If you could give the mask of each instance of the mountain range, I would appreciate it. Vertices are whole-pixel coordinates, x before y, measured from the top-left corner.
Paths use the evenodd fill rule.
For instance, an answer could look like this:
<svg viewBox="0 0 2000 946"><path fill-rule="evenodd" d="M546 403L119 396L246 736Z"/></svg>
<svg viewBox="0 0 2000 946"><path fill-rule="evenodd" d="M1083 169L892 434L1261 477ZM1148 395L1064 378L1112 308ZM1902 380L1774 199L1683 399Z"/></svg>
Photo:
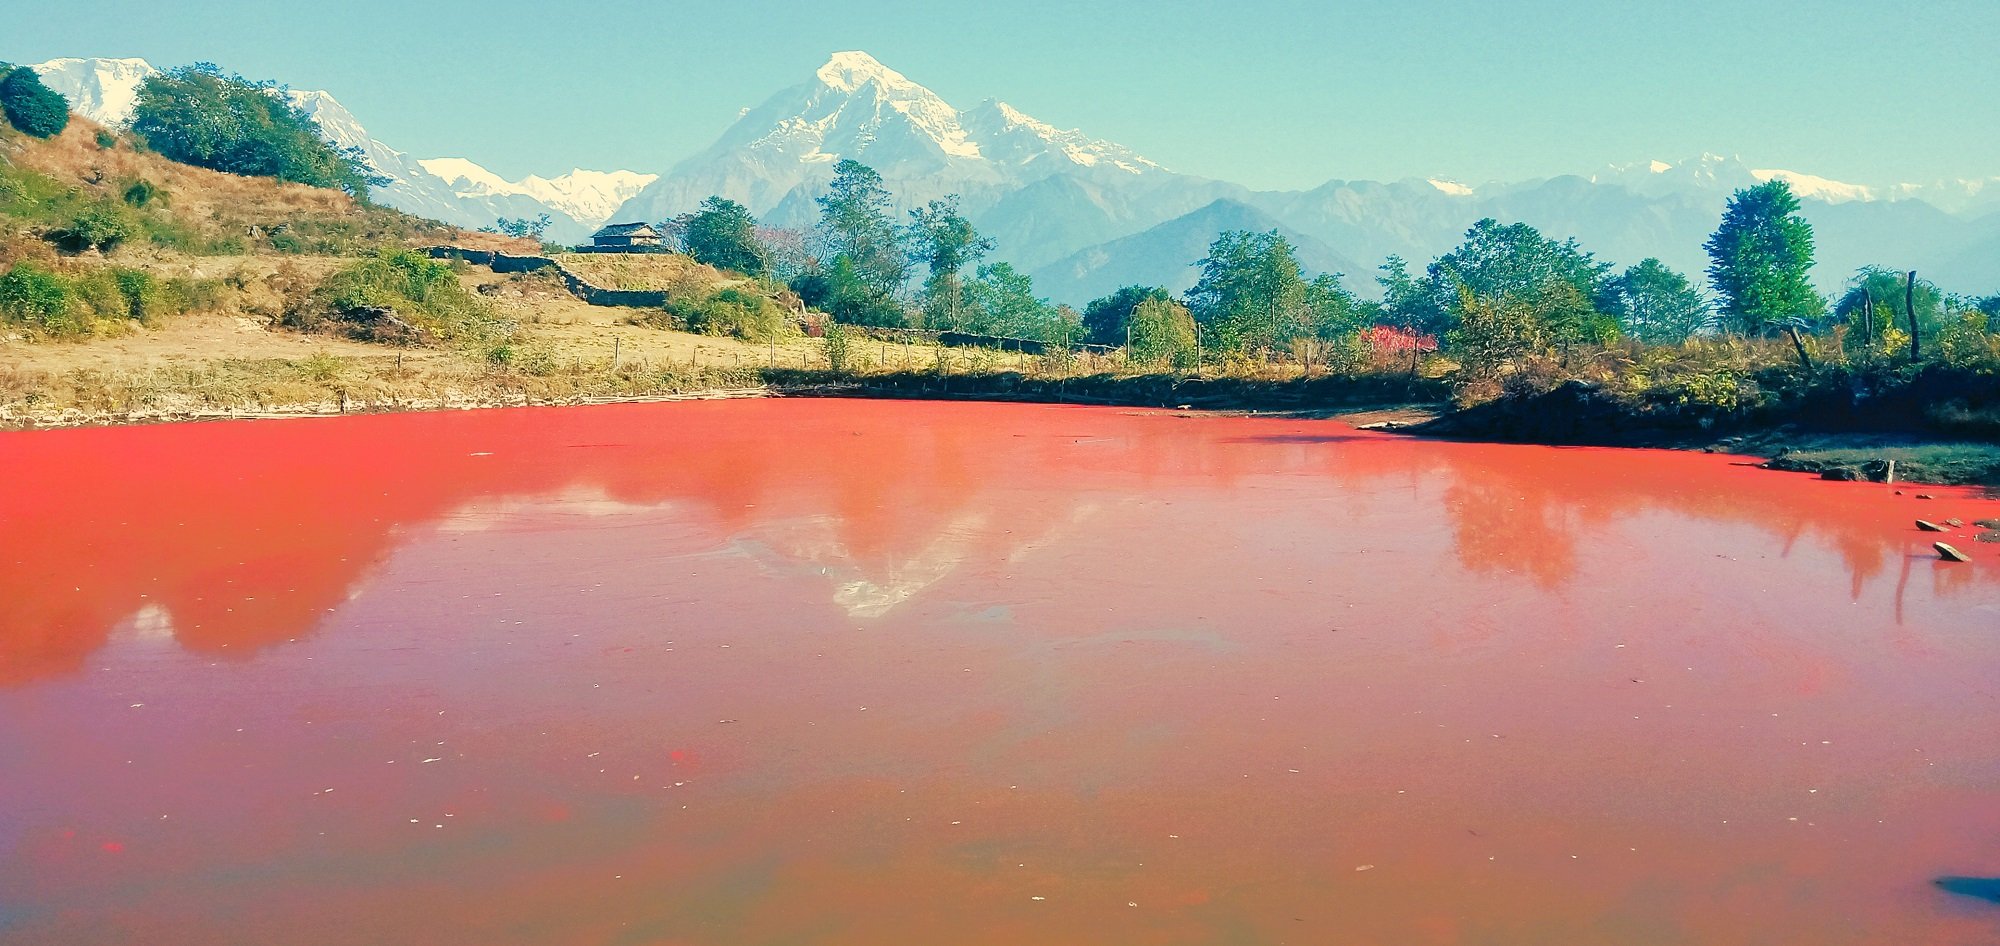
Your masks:
<svg viewBox="0 0 2000 946"><path fill-rule="evenodd" d="M1831 292L1867 263L1917 269L1949 290L1984 293L2000 290L2000 178L1865 186L1710 154L1679 161L1644 160L1588 172L1515 182L1468 183L1420 177L1388 182L1335 180L1308 190L1275 192L1174 171L1121 145L1041 121L996 98L962 110L863 52L837 52L808 79L745 111L712 145L656 175L620 170L507 180L464 158L415 159L378 141L327 92L286 91L338 145L359 147L392 182L377 195L386 204L463 226L490 226L496 218L552 215L551 239L573 241L607 220L658 221L692 209L711 194L737 199L772 227L807 227L839 159L854 158L875 167L895 194L899 212L956 193L967 216L996 243L995 255L1035 275L1038 291L1075 305L1134 281L1183 288L1194 281L1192 265L1220 229L1278 229L1296 244L1308 270L1344 272L1352 289L1371 294L1375 269L1388 255L1402 256L1416 267L1449 249L1482 216L1529 223L1556 238L1573 236L1601 258L1625 265L1652 256L1693 275L1707 264L1702 245L1734 189L1777 178L1792 184L1817 232L1819 287ZM111 125L129 120L138 85L154 68L137 59L63 59L34 67L85 116Z"/></svg>

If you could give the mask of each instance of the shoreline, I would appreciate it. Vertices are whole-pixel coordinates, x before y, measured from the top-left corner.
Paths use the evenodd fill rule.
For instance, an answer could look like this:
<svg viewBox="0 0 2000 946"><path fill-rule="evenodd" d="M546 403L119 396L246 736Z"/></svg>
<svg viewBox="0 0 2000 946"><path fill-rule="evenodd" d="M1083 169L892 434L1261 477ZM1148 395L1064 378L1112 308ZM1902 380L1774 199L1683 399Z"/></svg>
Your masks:
<svg viewBox="0 0 2000 946"><path fill-rule="evenodd" d="M783 397L805 397L1072 404L1180 411L1192 415L1243 415L1341 419L1356 427L1440 440L1699 451L1763 457L1765 469L1818 475L1822 479L2000 488L2000 446L1909 431L1811 430L1796 424L1744 424L1714 435L1664 428L1597 428L1584 437L1524 437L1476 427L1477 411L1453 410L1445 400L1389 396L1416 393L1427 385L1421 379L1345 378L1275 381L1236 378L1153 375L1036 378L1018 374L952 375L912 372L867 376L827 377L821 370L777 369L764 383L628 394L541 395L515 391L374 400L327 398L242 408L210 407L86 411L74 407L45 414L0 410L0 430L20 432L237 420L280 420L377 414Z"/></svg>

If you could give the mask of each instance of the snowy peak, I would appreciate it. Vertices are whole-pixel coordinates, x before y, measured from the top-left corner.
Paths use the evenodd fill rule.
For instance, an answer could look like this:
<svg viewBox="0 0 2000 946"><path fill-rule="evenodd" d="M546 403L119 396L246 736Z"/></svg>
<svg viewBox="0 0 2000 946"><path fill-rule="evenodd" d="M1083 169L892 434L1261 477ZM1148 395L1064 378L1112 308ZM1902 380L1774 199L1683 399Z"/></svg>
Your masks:
<svg viewBox="0 0 2000 946"><path fill-rule="evenodd" d="M909 89L927 92L900 73L884 65L866 52L858 51L835 52L816 72L818 80L828 88L838 92L853 93L870 82L887 89Z"/></svg>
<svg viewBox="0 0 2000 946"><path fill-rule="evenodd" d="M1077 129L1061 129L1036 119L998 99L989 99L960 114L961 124L989 159L1024 164L1040 159L1058 158L1082 167L1109 167L1135 174L1165 169L1130 149L1112 142L1091 138Z"/></svg>
<svg viewBox="0 0 2000 946"><path fill-rule="evenodd" d="M60 58L30 66L50 89L64 96L70 103L72 111L91 121L108 126L121 126L129 123L135 110L138 91L144 80L160 72L144 59Z"/></svg>
<svg viewBox="0 0 2000 946"><path fill-rule="evenodd" d="M1876 199L1875 190L1867 186L1842 182L1804 173L1780 169L1752 169L1751 174L1761 182L1784 180L1798 197L1820 200L1830 204L1836 204L1854 201L1871 201Z"/></svg>
<svg viewBox="0 0 2000 946"><path fill-rule="evenodd" d="M657 175L622 170L607 172L580 169L552 178L531 175L519 181L510 181L470 160L462 158L434 158L416 162L423 170L446 182L457 195L469 198L504 197L526 197L543 203L587 226L595 226L609 219L619 206L657 179Z"/></svg>

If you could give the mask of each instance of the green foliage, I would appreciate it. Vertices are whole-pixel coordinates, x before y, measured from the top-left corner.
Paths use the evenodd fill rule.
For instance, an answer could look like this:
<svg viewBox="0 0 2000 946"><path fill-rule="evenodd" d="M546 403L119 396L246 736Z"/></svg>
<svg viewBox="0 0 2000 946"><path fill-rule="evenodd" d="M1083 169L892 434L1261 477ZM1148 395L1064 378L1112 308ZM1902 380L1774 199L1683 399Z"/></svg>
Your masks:
<svg viewBox="0 0 2000 946"><path fill-rule="evenodd" d="M907 320L903 307L890 295L882 292L855 268L853 261L843 256L834 258L831 265L795 278L790 286L809 307L831 314L836 320L851 324L882 327L903 327Z"/></svg>
<svg viewBox="0 0 2000 946"><path fill-rule="evenodd" d="M1200 263L1202 275L1187 297L1195 321L1214 336L1218 351L1264 351L1295 336L1298 327L1310 321L1307 311L1307 290L1294 249L1276 230L1267 232L1231 231L1223 233L1210 245L1208 256Z"/></svg>
<svg viewBox="0 0 2000 946"><path fill-rule="evenodd" d="M1132 308L1129 316L1130 344L1127 357L1135 364L1150 365L1167 365L1184 370L1194 367L1196 352L1196 323L1186 307L1161 296L1145 298Z"/></svg>
<svg viewBox="0 0 2000 946"><path fill-rule="evenodd" d="M130 206L142 208L147 206L156 200L164 201L164 194L157 186L144 179L139 179L134 181L122 192L122 199Z"/></svg>
<svg viewBox="0 0 2000 946"><path fill-rule="evenodd" d="M88 324L80 312L81 300L69 280L34 263L25 261L14 264L0 279L0 317L48 335L59 337L82 334L88 330Z"/></svg>
<svg viewBox="0 0 2000 946"><path fill-rule="evenodd" d="M534 218L510 218L502 217L497 219L494 231L507 236L518 238L526 238L541 241L553 221L549 214L543 213Z"/></svg>
<svg viewBox="0 0 2000 946"><path fill-rule="evenodd" d="M1679 344L1713 327L1715 314L1709 302L1687 278L1654 258L1649 258L1623 271L1609 286L1624 314L1625 326L1639 339L1651 344Z"/></svg>
<svg viewBox="0 0 2000 946"><path fill-rule="evenodd" d="M116 323L132 320L150 324L191 308L212 308L217 302L213 283L184 278L164 282L146 271L122 267L94 267L71 273L58 272L24 260L0 276L0 321L12 322L53 338L87 335L101 327L101 320Z"/></svg>
<svg viewBox="0 0 2000 946"><path fill-rule="evenodd" d="M1728 203L1719 228L1704 245L1710 258L1709 277L1721 300L1721 313L1734 330L1753 335L1764 333L1770 326L1792 319L1813 319L1821 314L1825 304L1806 279L1813 264L1814 240L1811 224L1799 214L1800 202L1783 180L1773 180L1751 188L1736 191Z"/></svg>
<svg viewBox="0 0 2000 946"><path fill-rule="evenodd" d="M1909 319L1907 273L1870 265L1859 270L1832 309L1833 321L1847 325L1844 342L1851 349L1882 348L1887 331L1895 330L1901 333L1903 345L1907 347ZM1944 294L1930 281L1918 279L1913 287L1919 327L1927 336L1936 332L1946 320Z"/></svg>
<svg viewBox="0 0 2000 946"><path fill-rule="evenodd" d="M0 109L14 127L29 135L40 138L49 138L65 130L69 120L68 102L59 94L47 88L33 69L24 67L9 70L0 81Z"/></svg>
<svg viewBox="0 0 2000 946"><path fill-rule="evenodd" d="M717 195L703 201L701 209L686 221L682 238L687 254L699 262L721 269L757 277L768 272L768 254L756 236L756 222L748 209L735 201Z"/></svg>
<svg viewBox="0 0 2000 946"><path fill-rule="evenodd" d="M1454 307L1458 315L1457 324L1448 332L1446 340L1467 375L1472 378L1489 378L1499 376L1509 363L1544 346L1546 342L1542 321L1537 316L1532 303L1507 296L1481 298L1465 287Z"/></svg>
<svg viewBox="0 0 2000 946"><path fill-rule="evenodd" d="M107 130L100 129L95 133L94 142L100 150L114 150L118 140L116 135Z"/></svg>
<svg viewBox="0 0 2000 946"><path fill-rule="evenodd" d="M1081 335L1080 317L1035 295L1031 277L1003 261L980 266L974 279L966 285L967 317L961 330L991 336L1034 339L1054 344L1068 345Z"/></svg>
<svg viewBox="0 0 2000 946"><path fill-rule="evenodd" d="M511 335L512 327L493 313L489 303L462 287L451 264L410 251L383 250L373 257L357 261L329 276L302 304L285 313L285 324L309 330L322 327L331 320L357 337L389 339L376 323L384 309L417 331L420 337L401 341L441 341L468 344L492 344Z"/></svg>
<svg viewBox="0 0 2000 946"><path fill-rule="evenodd" d="M275 86L225 74L211 64L203 63L171 70L148 78L140 87L133 129L150 148L175 161L235 174L273 178L342 191L365 201L369 187L388 183L373 171L358 149L336 149L324 137L314 118L286 99Z"/></svg>
<svg viewBox="0 0 2000 946"><path fill-rule="evenodd" d="M137 227L130 215L115 202L102 201L89 204L72 219L68 226L53 234L59 246L74 252L92 249L108 252L133 234Z"/></svg>
<svg viewBox="0 0 2000 946"><path fill-rule="evenodd" d="M1081 317L1086 339L1097 344L1124 345L1127 341L1127 326L1139 306L1148 300L1170 301L1171 297L1166 290L1157 287L1131 285L1119 289L1108 295L1092 301L1085 308Z"/></svg>
<svg viewBox="0 0 2000 946"><path fill-rule="evenodd" d="M851 328L835 321L826 327L823 343L824 350L831 371L840 374L847 372L854 345Z"/></svg>
<svg viewBox="0 0 2000 946"><path fill-rule="evenodd" d="M764 342L783 338L791 334L792 326L787 312L767 296L749 288L732 286L722 289L707 297L694 302L677 304L675 313L685 321L691 331L714 335L727 335L753 342Z"/></svg>
<svg viewBox="0 0 2000 946"><path fill-rule="evenodd" d="M835 165L835 175L826 194L816 199L822 213L814 231L824 250L819 274L827 281L813 286L813 291L829 301L825 310L840 320L862 324L882 324L906 278L908 262L902 243L902 234L889 215L893 200L877 172L862 163L847 158ZM899 306L894 324L902 322Z"/></svg>
<svg viewBox="0 0 2000 946"><path fill-rule="evenodd" d="M979 235L970 222L959 212L957 195L952 195L910 212L911 223L903 230L911 261L927 267L928 275L924 284L921 303L926 325L935 328L964 329L967 318L967 296L962 271L966 265L976 265L993 249L993 241Z"/></svg>

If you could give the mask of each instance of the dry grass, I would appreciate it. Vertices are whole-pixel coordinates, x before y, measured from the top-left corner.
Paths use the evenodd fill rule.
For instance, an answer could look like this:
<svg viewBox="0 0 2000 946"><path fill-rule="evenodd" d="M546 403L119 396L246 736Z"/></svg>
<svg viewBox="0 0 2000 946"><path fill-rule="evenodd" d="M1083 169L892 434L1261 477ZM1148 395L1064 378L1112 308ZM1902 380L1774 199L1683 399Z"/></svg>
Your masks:
<svg viewBox="0 0 2000 946"><path fill-rule="evenodd" d="M745 283L742 278L729 276L685 256L676 254L585 254L562 254L556 258L564 267L600 287L627 290L676 290L691 295L707 295L727 286Z"/></svg>

